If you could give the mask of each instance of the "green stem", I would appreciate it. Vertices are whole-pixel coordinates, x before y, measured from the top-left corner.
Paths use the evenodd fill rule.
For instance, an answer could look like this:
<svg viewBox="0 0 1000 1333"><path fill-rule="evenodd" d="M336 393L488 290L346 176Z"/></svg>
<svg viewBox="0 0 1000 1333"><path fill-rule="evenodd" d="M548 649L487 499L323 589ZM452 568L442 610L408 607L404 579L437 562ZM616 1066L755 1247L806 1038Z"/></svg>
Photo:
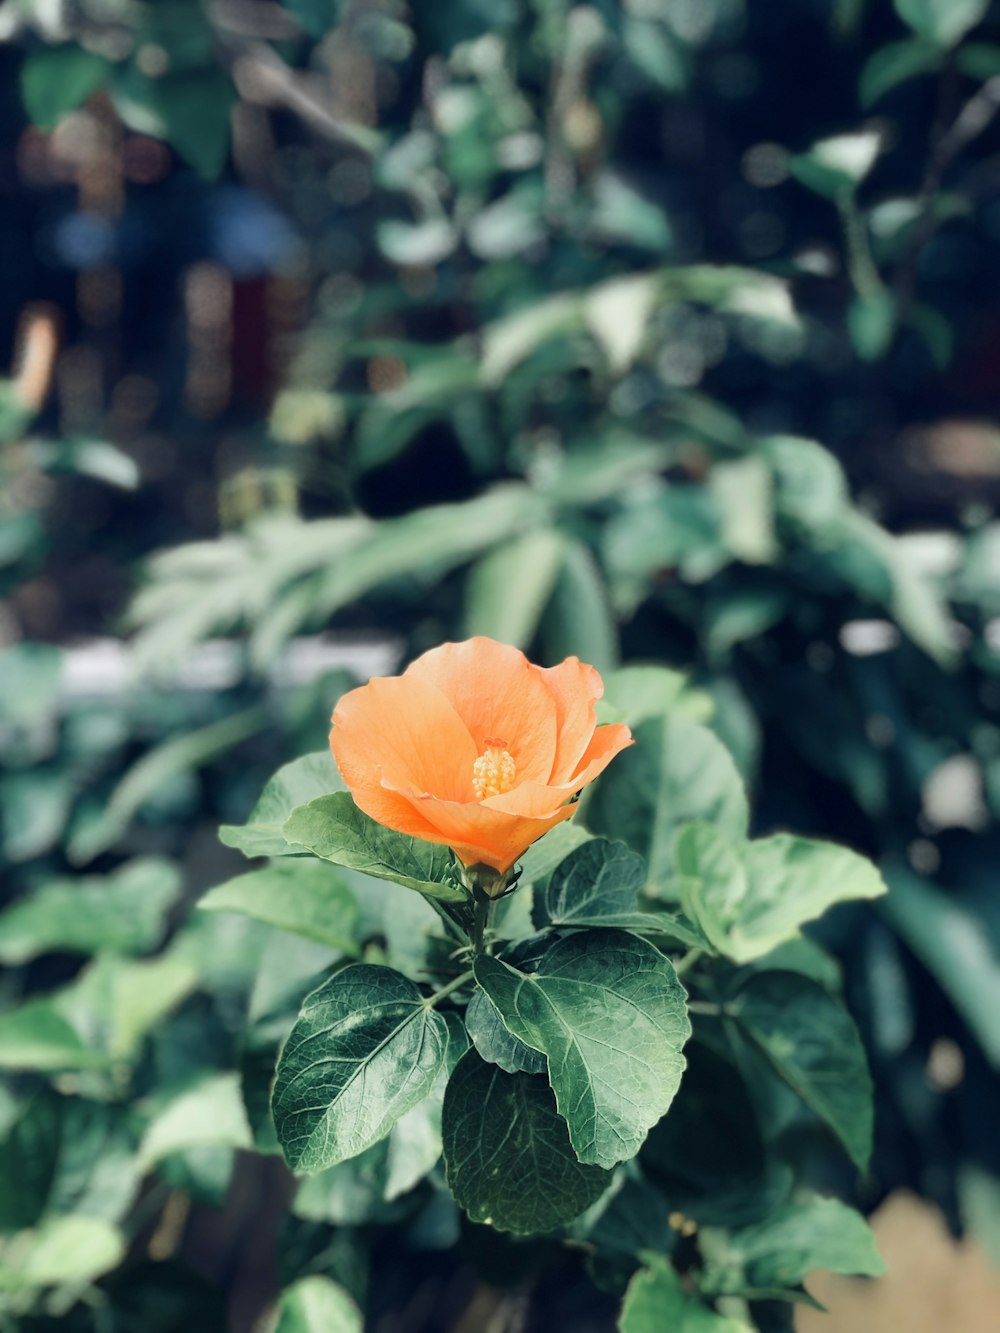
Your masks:
<svg viewBox="0 0 1000 1333"><path fill-rule="evenodd" d="M444 998L464 985L474 977L474 972L470 970L462 974L433 995L424 999L423 1003L428 1008L433 1008Z"/></svg>
<svg viewBox="0 0 1000 1333"><path fill-rule="evenodd" d="M689 1000L687 1005L688 1011L698 1014L718 1016L729 1012L728 1006L711 1002L693 1001Z"/></svg>
<svg viewBox="0 0 1000 1333"><path fill-rule="evenodd" d="M704 952L701 948L693 947L679 959L674 962L675 971L678 976L682 976L686 972L703 956Z"/></svg>
<svg viewBox="0 0 1000 1333"><path fill-rule="evenodd" d="M493 902L488 896L479 891L475 895L475 906L471 939L474 955L485 953L485 939L486 931L492 915Z"/></svg>

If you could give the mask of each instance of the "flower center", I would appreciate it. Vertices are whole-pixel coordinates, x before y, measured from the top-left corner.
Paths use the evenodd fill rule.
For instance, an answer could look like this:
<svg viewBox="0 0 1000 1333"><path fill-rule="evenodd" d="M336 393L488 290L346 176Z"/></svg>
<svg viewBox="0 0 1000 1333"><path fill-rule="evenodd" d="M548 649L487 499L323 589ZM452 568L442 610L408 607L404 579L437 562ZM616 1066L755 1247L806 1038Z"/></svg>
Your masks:
<svg viewBox="0 0 1000 1333"><path fill-rule="evenodd" d="M503 740L487 738L483 753L474 761L472 784L477 799L482 800L508 792L514 786L516 773L515 762Z"/></svg>

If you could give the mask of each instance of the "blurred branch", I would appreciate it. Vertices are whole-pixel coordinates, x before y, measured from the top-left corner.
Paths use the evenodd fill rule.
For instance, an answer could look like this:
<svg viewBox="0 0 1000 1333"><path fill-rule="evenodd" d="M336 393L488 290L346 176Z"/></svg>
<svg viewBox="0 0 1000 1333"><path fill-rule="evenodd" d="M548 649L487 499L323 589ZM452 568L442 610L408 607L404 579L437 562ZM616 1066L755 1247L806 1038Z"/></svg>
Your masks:
<svg viewBox="0 0 1000 1333"><path fill-rule="evenodd" d="M920 209L913 238L899 265L895 285L900 311L903 315L912 302L916 283L916 272L920 254L932 238L940 223L933 211L933 203L948 168L967 146L987 129L1000 109L1000 76L995 76L985 82L973 97L969 99L948 128L941 133L931 153L919 197Z"/></svg>
<svg viewBox="0 0 1000 1333"><path fill-rule="evenodd" d="M317 130L333 141L351 146L371 156L379 149L381 137L376 130L338 118L298 75L265 43L259 41L231 42L234 54L232 73L240 93L250 101L281 105L299 115Z"/></svg>

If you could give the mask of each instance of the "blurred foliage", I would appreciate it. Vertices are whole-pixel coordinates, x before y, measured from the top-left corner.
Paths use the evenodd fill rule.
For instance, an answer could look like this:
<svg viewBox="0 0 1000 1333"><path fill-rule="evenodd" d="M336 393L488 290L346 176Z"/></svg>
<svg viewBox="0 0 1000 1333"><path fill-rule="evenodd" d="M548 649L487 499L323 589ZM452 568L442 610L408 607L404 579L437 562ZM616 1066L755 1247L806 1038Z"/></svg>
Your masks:
<svg viewBox="0 0 1000 1333"><path fill-rule="evenodd" d="M284 1215L288 1181L248 1165L249 1134L266 1141L259 1090L284 1029L266 1026L330 966L330 946L184 905L230 866L210 834L218 820L240 823L276 762L315 749L342 680L288 683L288 644L305 631L391 633L406 656L469 631L495 633L543 660L659 661L689 669L755 793L755 834L785 827L838 840L880 860L893 891L875 906L842 908L812 933L841 959L844 991L869 1047L877 1101L874 1167L854 1198L866 1208L899 1184L914 1186L995 1247L1000 1230L996 1002L1000 927L993 882L1000 800L1000 531L996 393L1000 31L987 0L804 0L793 6L682 0L503 0L246 3L11 0L0 16L0 319L12 373L0 391L0 713L5 919L5 1063L18 1071L0 1104L18 1280L8 1304L26 1326L137 1328L220 1325L225 1263L200 1260L209 1217L273 1253L267 1218ZM385 1162L371 1160L293 1207L281 1243L282 1329L367 1296L356 1275L370 1252L373 1310L401 1308L424 1279L453 1316L455 1220L422 1185L408 1203L383 1198ZM135 630L135 677L119 690L74 686L67 643L126 622ZM177 689L178 677L219 633L237 640L218 688ZM532 1328L574 1317L545 1284L560 1261L535 1247ZM490 1278L515 1284L529 1261L517 1244L491 1256L467 1233L460 1252ZM265 1219L251 1236L217 1208L230 1181L230 1207ZM259 1046L237 1047L246 1005L258 1018ZM171 1139L171 1106L208 1135ZM849 1194L853 1179L824 1160L820 1180ZM369 1224L394 1226L391 1264ZM383 926L404 948L403 913ZM628 1316L641 1329L642 1286Z"/></svg>

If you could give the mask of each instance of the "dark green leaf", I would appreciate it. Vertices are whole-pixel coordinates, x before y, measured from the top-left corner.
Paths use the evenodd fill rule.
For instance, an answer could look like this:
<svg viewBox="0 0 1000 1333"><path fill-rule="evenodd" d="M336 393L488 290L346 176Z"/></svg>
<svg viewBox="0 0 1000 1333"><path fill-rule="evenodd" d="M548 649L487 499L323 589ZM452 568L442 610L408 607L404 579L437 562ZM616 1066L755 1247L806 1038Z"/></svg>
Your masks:
<svg viewBox="0 0 1000 1333"><path fill-rule="evenodd" d="M284 836L290 843L299 844L318 857L381 879L387 879L444 901L465 902L469 894L456 883L452 854L445 846L426 842L385 828L359 810L348 793L340 792L310 802L296 809L283 825Z"/></svg>
<svg viewBox="0 0 1000 1333"><path fill-rule="evenodd" d="M207 67L166 74L162 77L150 78L133 66L114 84L113 95L116 106L125 123L139 132L165 139L185 162L206 179L216 179L225 164L230 143L230 114L236 95L230 78L218 67Z"/></svg>
<svg viewBox="0 0 1000 1333"><path fill-rule="evenodd" d="M859 98L862 106L867 109L887 93L905 81L917 76L935 71L940 63L941 57L940 49L933 44L919 38L913 38L883 45L868 58L861 72L859 80Z"/></svg>
<svg viewBox="0 0 1000 1333"><path fill-rule="evenodd" d="M671 914L640 911L636 896L646 883L646 868L642 858L622 843L613 843L603 839L593 839L578 848L562 861L553 873L542 897L536 903L534 915L535 926L609 927L649 934L656 933L670 934L677 924L682 932L681 938L692 939L691 934Z"/></svg>
<svg viewBox="0 0 1000 1333"><path fill-rule="evenodd" d="M345 789L330 751L325 750L301 757L283 766L270 778L244 826L224 825L219 830L220 840L226 845L240 850L248 857L289 855L306 849L289 846L280 830L294 809L316 798Z"/></svg>
<svg viewBox="0 0 1000 1333"><path fill-rule="evenodd" d="M610 1184L610 1172L578 1162L569 1141L565 1123L557 1112L552 1093L543 1076L505 1073L470 1050L460 1059L445 1092L442 1129L448 1183L459 1205L477 1222L487 1223L500 1230L524 1235L549 1232L565 1224L592 1204Z"/></svg>
<svg viewBox="0 0 1000 1333"><path fill-rule="evenodd" d="M729 1007L740 1027L800 1098L834 1131L859 1169L866 1170L871 1152L873 1119L872 1085L864 1049L853 1021L844 1006L819 985L802 976L786 971L754 975L742 988Z"/></svg>
<svg viewBox="0 0 1000 1333"><path fill-rule="evenodd" d="M285 1156L294 1170L315 1172L359 1154L385 1136L397 1120L430 1092L445 1062L449 1033L444 1018L425 1003L416 985L389 968L360 964L342 970L306 999L279 1060L272 1102L275 1125Z"/></svg>
<svg viewBox="0 0 1000 1333"><path fill-rule="evenodd" d="M306 858L291 858L237 877L211 890L199 900L198 906L203 910L237 912L350 954L357 954L358 905L352 893L325 864Z"/></svg>
<svg viewBox="0 0 1000 1333"><path fill-rule="evenodd" d="M74 45L38 49L27 57L21 70L21 86L26 110L32 121L43 128L53 128L66 114L80 106L95 90L106 82L113 67L105 58Z"/></svg>
<svg viewBox="0 0 1000 1333"><path fill-rule="evenodd" d="M545 1073L547 1068L545 1056L525 1044L507 1030L495 1006L484 990L476 989L466 1010L466 1026L472 1042L482 1059L501 1068L508 1073L525 1072L531 1074Z"/></svg>
<svg viewBox="0 0 1000 1333"><path fill-rule="evenodd" d="M618 930L591 930L556 941L538 960L537 969L526 973L485 955L475 960L476 977L497 1008L506 1027L523 1042L547 1056L550 1082L579 1160L608 1167L635 1155L653 1124L666 1112L677 1090L685 1064L681 1050L690 1033L684 991L669 960L645 940Z"/></svg>

